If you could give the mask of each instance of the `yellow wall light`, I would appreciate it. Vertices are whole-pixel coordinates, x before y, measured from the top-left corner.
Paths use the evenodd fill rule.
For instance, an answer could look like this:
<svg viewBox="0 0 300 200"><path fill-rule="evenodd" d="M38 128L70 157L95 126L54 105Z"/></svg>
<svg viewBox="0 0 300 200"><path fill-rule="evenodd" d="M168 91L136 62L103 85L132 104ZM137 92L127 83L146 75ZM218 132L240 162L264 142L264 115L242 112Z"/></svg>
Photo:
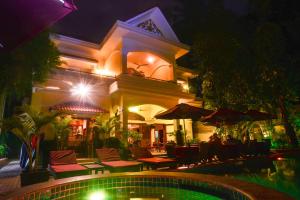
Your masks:
<svg viewBox="0 0 300 200"><path fill-rule="evenodd" d="M140 110L138 106L133 106L128 108L129 112L133 112L136 113L140 111L138 110Z"/></svg>
<svg viewBox="0 0 300 200"><path fill-rule="evenodd" d="M88 84L82 83L80 83L76 85L71 88L70 91L72 95L72 96L76 96L80 98L80 100L83 100L87 98L91 95L92 90L92 86Z"/></svg>

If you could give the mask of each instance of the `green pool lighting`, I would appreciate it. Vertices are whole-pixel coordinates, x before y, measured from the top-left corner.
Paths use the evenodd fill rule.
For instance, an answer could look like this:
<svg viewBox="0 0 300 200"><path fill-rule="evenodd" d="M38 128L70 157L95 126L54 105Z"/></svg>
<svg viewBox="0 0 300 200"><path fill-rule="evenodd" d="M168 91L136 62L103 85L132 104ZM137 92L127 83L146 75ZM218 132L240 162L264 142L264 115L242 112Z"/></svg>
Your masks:
<svg viewBox="0 0 300 200"><path fill-rule="evenodd" d="M94 192L90 194L89 199L90 200L105 200L106 199L106 195L104 191L96 191L98 192Z"/></svg>

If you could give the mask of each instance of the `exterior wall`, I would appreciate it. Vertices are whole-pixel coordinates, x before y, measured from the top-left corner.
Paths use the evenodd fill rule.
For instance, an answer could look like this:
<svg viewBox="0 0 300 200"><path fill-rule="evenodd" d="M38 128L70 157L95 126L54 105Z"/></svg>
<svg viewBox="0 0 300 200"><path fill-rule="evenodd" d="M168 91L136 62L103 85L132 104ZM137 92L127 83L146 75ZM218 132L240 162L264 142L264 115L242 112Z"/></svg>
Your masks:
<svg viewBox="0 0 300 200"><path fill-rule="evenodd" d="M123 57L124 61L123 62L123 68L126 73L127 71L127 62L128 64L127 57L128 53L133 52L147 52L156 56L159 57L171 65L170 69L166 68L162 69L163 70L159 73L162 74L166 74L166 76L162 78L159 74L155 74L154 78L165 80L174 80L174 69L173 69L175 61L175 55L165 49L155 47L154 45L148 42L150 41L144 40L139 41L129 38L123 38L122 43L122 55L126 55L126 58ZM161 63L164 64L166 63Z"/></svg>
<svg viewBox="0 0 300 200"><path fill-rule="evenodd" d="M177 85L175 81L178 74L175 69L176 63L175 58L178 52L178 46L173 46L167 42L143 36L143 34L130 32L130 31L118 30L113 37L106 40L104 44L99 45L86 42L72 38L57 35L52 37L52 39L62 54L61 58L64 63L61 67L65 69L71 69L80 73L71 72L67 70L59 70L49 78L47 82L43 84L35 86L36 90L32 96L32 105L41 110L47 111L51 106L70 101L76 101L75 97L71 95L70 90L74 85L83 81L92 86L93 90L91 95L87 100L92 104L110 111L110 115L119 112L122 123L121 128L126 131L128 127L128 108L132 106L147 105L153 105L151 111L146 113L139 113L147 119L146 124L153 124L162 125L166 132L175 132L178 124L183 123L177 120L157 120L153 118L158 112L156 108L160 107L166 109L170 108L183 101L190 102L194 100L194 95L183 92L181 86ZM165 81L153 80L141 77L128 75L128 58L130 53L137 53L155 55L159 60L151 68L145 69L145 73L151 78ZM192 138L192 124L190 120L186 120L185 124L185 128L187 132L187 138ZM57 90L50 90L46 88L50 86L60 88ZM111 79L103 78L111 75ZM171 137L167 140L176 140ZM124 34L119 37L118 34Z"/></svg>
<svg viewBox="0 0 300 200"><path fill-rule="evenodd" d="M102 69L105 71L103 72L108 74L106 75L116 76L120 75L122 72L122 55L120 51L121 50L114 50L110 55L105 61L104 65Z"/></svg>

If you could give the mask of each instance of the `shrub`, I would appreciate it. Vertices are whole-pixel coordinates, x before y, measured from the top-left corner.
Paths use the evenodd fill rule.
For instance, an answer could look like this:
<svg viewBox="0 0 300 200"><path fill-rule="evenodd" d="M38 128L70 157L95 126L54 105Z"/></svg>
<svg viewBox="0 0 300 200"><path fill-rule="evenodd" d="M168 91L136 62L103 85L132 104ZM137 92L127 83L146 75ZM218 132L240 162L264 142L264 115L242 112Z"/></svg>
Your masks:
<svg viewBox="0 0 300 200"><path fill-rule="evenodd" d="M0 147L0 158L2 158L6 157L8 152L8 148L7 145L3 144L1 144Z"/></svg>

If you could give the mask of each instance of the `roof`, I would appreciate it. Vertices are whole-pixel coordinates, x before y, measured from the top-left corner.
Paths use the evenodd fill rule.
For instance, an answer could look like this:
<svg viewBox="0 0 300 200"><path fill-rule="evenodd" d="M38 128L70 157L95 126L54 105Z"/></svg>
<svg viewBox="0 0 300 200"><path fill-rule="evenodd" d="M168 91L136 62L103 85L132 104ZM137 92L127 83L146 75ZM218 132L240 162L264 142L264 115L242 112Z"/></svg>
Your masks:
<svg viewBox="0 0 300 200"><path fill-rule="evenodd" d="M66 102L64 103L58 104L51 107L50 106L50 110L54 110L62 112L71 112L88 113L107 113L108 111L102 108L98 107L95 106L89 103L83 102Z"/></svg>

